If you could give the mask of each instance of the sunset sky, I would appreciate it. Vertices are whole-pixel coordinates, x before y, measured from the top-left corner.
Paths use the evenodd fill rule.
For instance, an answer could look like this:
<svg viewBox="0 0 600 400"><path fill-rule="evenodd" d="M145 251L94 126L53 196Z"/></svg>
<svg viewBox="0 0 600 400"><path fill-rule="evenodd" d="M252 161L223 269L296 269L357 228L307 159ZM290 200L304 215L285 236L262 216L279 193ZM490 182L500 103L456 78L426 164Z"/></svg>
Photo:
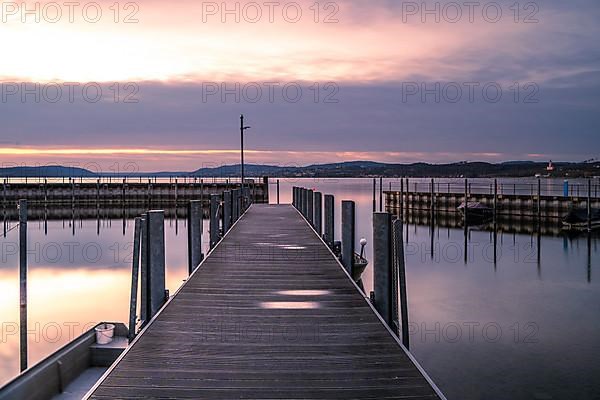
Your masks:
<svg viewBox="0 0 600 400"><path fill-rule="evenodd" d="M482 2L470 9L462 2L338 1L252 2L148 1L116 3L112 1L81 2L72 9L62 3L2 2L0 29L2 41L0 124L0 159L5 166L55 163L80 166L99 165L101 170L192 170L204 166L238 162L239 114L244 113L251 128L247 133L247 162L292 165L362 159L389 162L443 162L469 160L501 161L518 159L579 161L600 156L600 50L598 46L600 5L596 0L526 2L504 1Z"/></svg>

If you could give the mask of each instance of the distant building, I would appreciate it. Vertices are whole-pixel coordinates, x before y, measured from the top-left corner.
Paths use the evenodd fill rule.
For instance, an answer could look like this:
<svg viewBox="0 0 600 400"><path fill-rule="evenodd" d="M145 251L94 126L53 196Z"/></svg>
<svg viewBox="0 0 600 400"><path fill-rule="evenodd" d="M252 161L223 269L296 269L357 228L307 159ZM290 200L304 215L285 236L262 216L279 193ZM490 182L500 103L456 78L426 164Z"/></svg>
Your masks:
<svg viewBox="0 0 600 400"><path fill-rule="evenodd" d="M550 159L548 166L546 167L546 171L551 172L553 172L555 168L551 160Z"/></svg>

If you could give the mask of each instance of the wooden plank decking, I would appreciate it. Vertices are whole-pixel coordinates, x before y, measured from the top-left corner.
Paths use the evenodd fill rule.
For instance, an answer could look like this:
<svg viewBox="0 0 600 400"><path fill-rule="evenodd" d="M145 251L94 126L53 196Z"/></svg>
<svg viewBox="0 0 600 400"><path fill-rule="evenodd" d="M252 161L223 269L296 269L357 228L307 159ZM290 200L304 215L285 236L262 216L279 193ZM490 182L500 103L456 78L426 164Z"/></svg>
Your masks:
<svg viewBox="0 0 600 400"><path fill-rule="evenodd" d="M321 240L292 206L253 205L117 362L94 389L90 399L157 398L256 399L422 399L440 398L433 386L402 348Z"/></svg>

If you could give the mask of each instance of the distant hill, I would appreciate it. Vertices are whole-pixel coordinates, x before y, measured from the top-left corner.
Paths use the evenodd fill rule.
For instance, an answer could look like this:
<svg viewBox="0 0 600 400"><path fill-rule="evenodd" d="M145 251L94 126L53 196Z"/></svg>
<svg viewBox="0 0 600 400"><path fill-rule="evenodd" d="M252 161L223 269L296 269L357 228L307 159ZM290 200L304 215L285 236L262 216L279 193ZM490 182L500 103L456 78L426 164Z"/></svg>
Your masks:
<svg viewBox="0 0 600 400"><path fill-rule="evenodd" d="M406 164L396 164L367 161L353 161L337 163L319 164L303 166L279 166L255 164L245 164L245 176L297 177L400 177L404 176L423 177L532 177L538 174L546 175L546 162L512 161L500 163L474 162L463 162L443 164L418 163ZM20 167L0 168L0 177L79 177L124 176L134 177L143 176L157 176L161 177L178 176L213 177L235 177L240 175L240 164L233 164L215 167L201 168L191 172L169 171L138 173L108 173L98 174L82 168L58 166ZM566 177L600 176L600 162L592 163L564 163L554 163L555 169L551 176Z"/></svg>

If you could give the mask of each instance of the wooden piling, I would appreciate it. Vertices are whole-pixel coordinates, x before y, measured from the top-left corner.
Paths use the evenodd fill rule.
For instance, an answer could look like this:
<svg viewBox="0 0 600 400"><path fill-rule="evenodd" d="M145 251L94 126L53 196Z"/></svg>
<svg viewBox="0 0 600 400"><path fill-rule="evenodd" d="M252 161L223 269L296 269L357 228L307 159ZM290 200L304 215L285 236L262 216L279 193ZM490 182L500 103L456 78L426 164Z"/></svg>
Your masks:
<svg viewBox="0 0 600 400"><path fill-rule="evenodd" d="M592 193L591 184L591 179L588 179L588 184L587 205L587 223L588 231L591 232L592 228L592 217L591 196L591 191Z"/></svg>
<svg viewBox="0 0 600 400"><path fill-rule="evenodd" d="M334 242L334 195L325 194L324 197L324 207L325 211L324 226L324 234L323 238L326 244L331 248L333 248Z"/></svg>
<svg viewBox="0 0 600 400"><path fill-rule="evenodd" d="M322 232L322 193L317 191L318 192L314 192L314 218L313 225L316 232L321 238Z"/></svg>
<svg viewBox="0 0 600 400"><path fill-rule="evenodd" d="M149 307L148 304L148 260L147 245L148 241L147 224L147 214L142 214L141 217L140 250L140 303L140 318L143 326L149 321L148 314Z"/></svg>
<svg viewBox="0 0 600 400"><path fill-rule="evenodd" d="M223 194L222 221L223 235L229 230L232 224L231 216L232 212L232 200L231 191L224 191Z"/></svg>
<svg viewBox="0 0 600 400"><path fill-rule="evenodd" d="M146 214L147 236L147 257L148 273L147 277L148 283L148 318L151 319L166 301L165 274L165 243L164 220L164 211L160 210L151 210Z"/></svg>
<svg viewBox="0 0 600 400"><path fill-rule="evenodd" d="M201 238L202 234L203 222L202 213L203 213L201 200L190 200L188 207L188 274L191 274L203 259Z"/></svg>
<svg viewBox="0 0 600 400"><path fill-rule="evenodd" d="M387 324L391 327L393 326L392 303L393 298L392 289L392 240L392 221L391 214L382 212L375 212L373 215L373 254L374 288L374 306Z"/></svg>
<svg viewBox="0 0 600 400"><path fill-rule="evenodd" d="M139 267L140 245L141 226L142 222L141 217L136 217L134 221L134 237L133 244L132 267L132 274L130 296L129 324L128 329L129 329L128 338L130 342L134 339L136 332L136 323L137 301L138 281Z"/></svg>
<svg viewBox="0 0 600 400"><path fill-rule="evenodd" d="M218 217L219 195L215 194L210 194L210 219L209 217L210 224L210 247L211 249L216 245L219 240L219 219Z"/></svg>
<svg viewBox="0 0 600 400"><path fill-rule="evenodd" d="M393 250L394 272L398 279L394 279L393 294L398 287L398 295L393 304L396 308L393 317L399 319L400 327L396 326L396 333L399 335L401 329L401 337L403 345L409 350L409 347L408 308L404 252L403 229L403 223L401 219L396 219L393 223L393 240L394 246ZM400 308L399 313L397 309L398 303Z"/></svg>
<svg viewBox="0 0 600 400"><path fill-rule="evenodd" d="M355 243L355 201L343 200L342 203L342 213L341 217L342 229L342 239L341 244L342 264L350 275L353 276L353 263Z"/></svg>
<svg viewBox="0 0 600 400"><path fill-rule="evenodd" d="M311 226L314 226L314 194L313 190L307 190L307 215L306 217Z"/></svg>
<svg viewBox="0 0 600 400"><path fill-rule="evenodd" d="M382 212L383 210L383 179L381 176L379 179L379 211Z"/></svg>
<svg viewBox="0 0 600 400"><path fill-rule="evenodd" d="M372 185L372 212L376 212L376 180L377 179L373 178Z"/></svg>

